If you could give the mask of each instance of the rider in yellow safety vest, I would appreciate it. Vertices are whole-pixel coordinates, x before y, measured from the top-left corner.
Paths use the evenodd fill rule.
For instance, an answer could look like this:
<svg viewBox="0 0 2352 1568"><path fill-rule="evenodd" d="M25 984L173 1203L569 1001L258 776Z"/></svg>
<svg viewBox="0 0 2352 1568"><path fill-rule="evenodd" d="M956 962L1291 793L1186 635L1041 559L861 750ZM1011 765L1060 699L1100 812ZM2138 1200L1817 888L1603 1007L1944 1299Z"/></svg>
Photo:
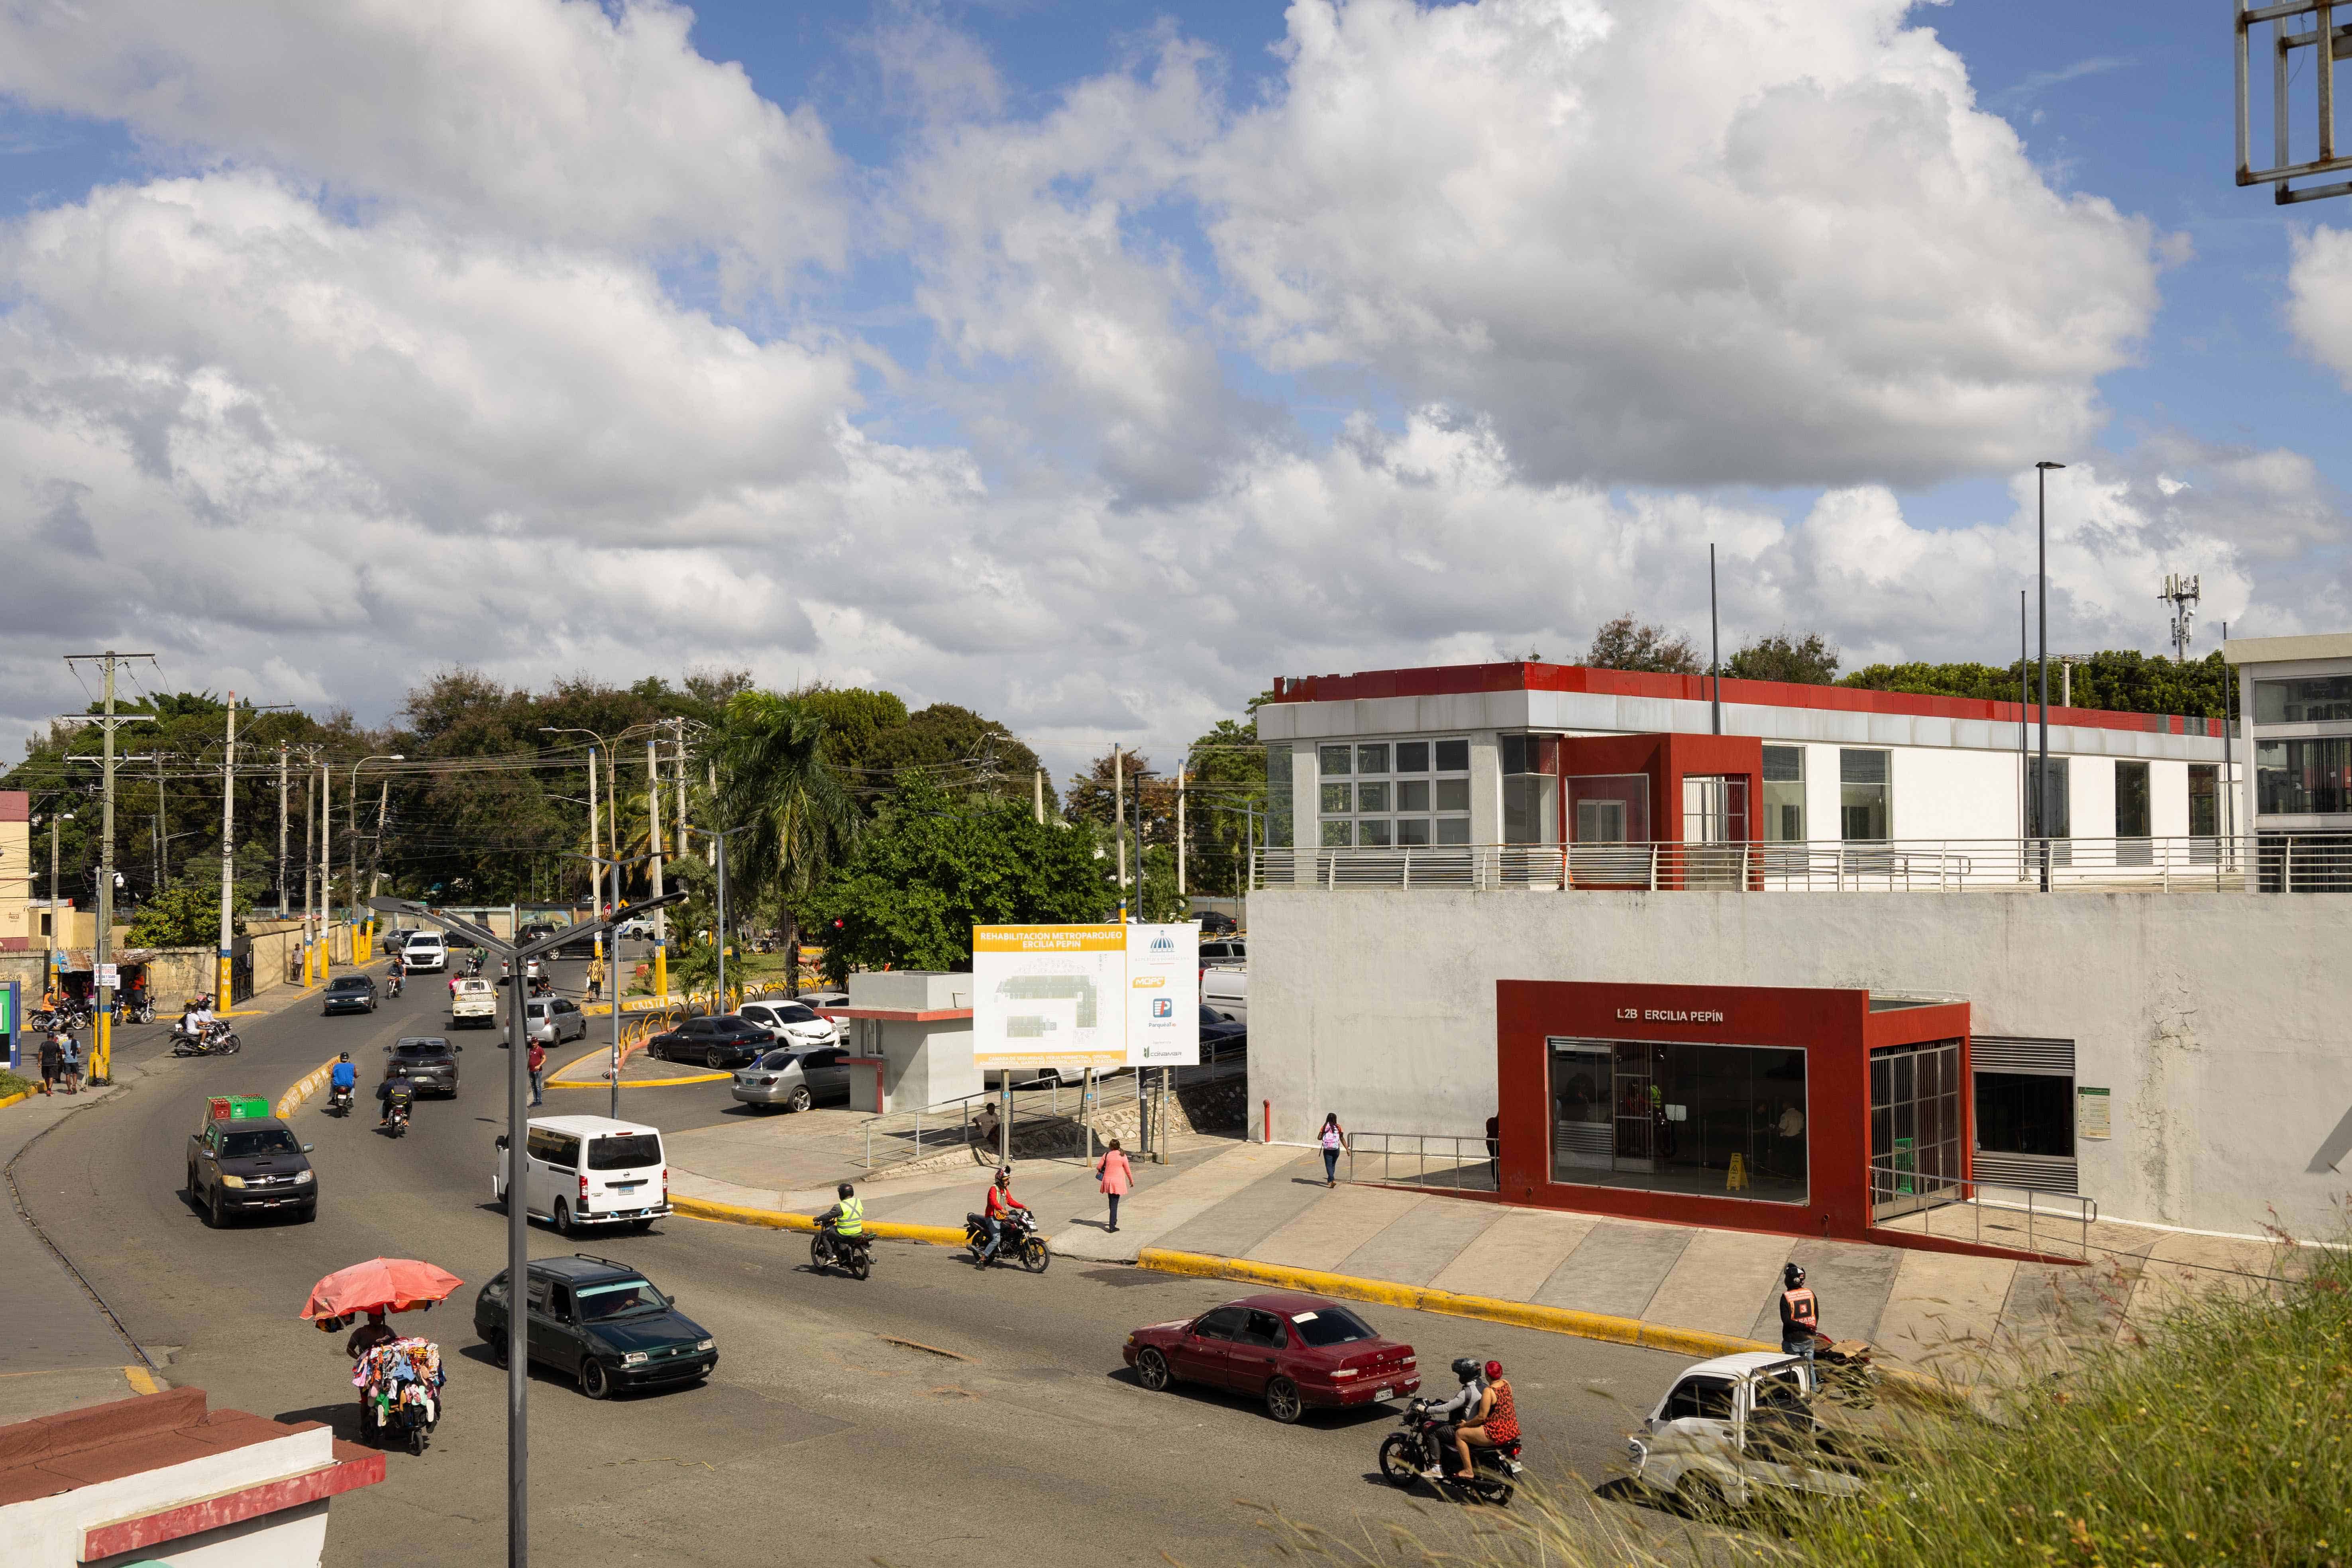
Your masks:
<svg viewBox="0 0 2352 1568"><path fill-rule="evenodd" d="M847 1183L841 1183L837 1189L839 1202L819 1217L819 1224L840 1237L852 1237L863 1236L863 1202L855 1195L854 1186Z"/></svg>

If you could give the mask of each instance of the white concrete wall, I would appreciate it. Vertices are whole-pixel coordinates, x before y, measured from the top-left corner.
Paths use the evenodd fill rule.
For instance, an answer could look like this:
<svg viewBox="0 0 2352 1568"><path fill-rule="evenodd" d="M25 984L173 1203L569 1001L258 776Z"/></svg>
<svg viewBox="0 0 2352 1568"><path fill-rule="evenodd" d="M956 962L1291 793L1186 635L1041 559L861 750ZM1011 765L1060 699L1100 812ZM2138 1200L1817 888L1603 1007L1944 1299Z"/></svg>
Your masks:
<svg viewBox="0 0 2352 1568"><path fill-rule="evenodd" d="M1507 978L1871 988L1968 996L1978 1033L2074 1039L2078 1084L2113 1089L2114 1140L2078 1142L2081 1187L2109 1216L2247 1234L2274 1221L2303 1236L2338 1237L2352 1174L2305 1169L2351 1109L2352 897L2102 891L2016 894L1484 893L1356 888L1335 890L1263 889L1253 895L1251 1099L1273 1100L1276 1141L1305 1142L1328 1110L1354 1130L1478 1136L1496 1108L1495 981Z"/></svg>
<svg viewBox="0 0 2352 1568"><path fill-rule="evenodd" d="M2113 759L2077 757L2069 765L2070 836L2076 838L2113 838L2116 831L2116 783Z"/></svg>
<svg viewBox="0 0 2352 1568"><path fill-rule="evenodd" d="M2178 837L2189 835L2189 764L2185 763L2158 762L2150 763L2151 832L2157 837Z"/></svg>
<svg viewBox="0 0 2352 1568"><path fill-rule="evenodd" d="M302 1474L332 1462L332 1432L324 1426L0 1508L0 1564L73 1564L80 1562L81 1532L89 1527L174 1509L215 1496ZM271 1515L250 1529L213 1531L181 1543L165 1543L116 1561L185 1561L210 1568L316 1568L323 1547L327 1512L322 1504ZM215 1536L236 1542L235 1552L206 1552Z"/></svg>
<svg viewBox="0 0 2352 1568"><path fill-rule="evenodd" d="M2018 763L2013 754L1994 752L1895 747L1890 754L1891 803L1889 837L1897 839L2004 839L2017 836ZM1838 765L1838 748L1816 748L1834 778Z"/></svg>
<svg viewBox="0 0 2352 1568"><path fill-rule="evenodd" d="M1473 844L1499 844L1503 832L1500 762L1497 731L1489 730L1474 731L1469 738L1471 818L1469 831Z"/></svg>

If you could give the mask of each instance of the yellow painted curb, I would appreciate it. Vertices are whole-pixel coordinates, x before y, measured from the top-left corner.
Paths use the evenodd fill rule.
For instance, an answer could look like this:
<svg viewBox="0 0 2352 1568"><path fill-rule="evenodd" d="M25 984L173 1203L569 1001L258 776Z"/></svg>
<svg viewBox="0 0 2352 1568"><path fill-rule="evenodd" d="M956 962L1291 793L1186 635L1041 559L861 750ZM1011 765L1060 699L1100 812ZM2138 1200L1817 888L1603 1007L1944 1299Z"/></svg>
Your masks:
<svg viewBox="0 0 2352 1568"><path fill-rule="evenodd" d="M278 1099L273 1108L274 1114L282 1119L291 1116L292 1111L316 1093L324 1083L339 1058L331 1058L289 1088Z"/></svg>
<svg viewBox="0 0 2352 1568"><path fill-rule="evenodd" d="M25 1100L29 1098L30 1091L20 1091L15 1094L0 1099L0 1110Z"/></svg>
<svg viewBox="0 0 2352 1568"><path fill-rule="evenodd" d="M122 1369L127 1383L135 1394L142 1395L152 1395L162 1391L161 1386L150 1370L143 1366L128 1366Z"/></svg>
<svg viewBox="0 0 2352 1568"><path fill-rule="evenodd" d="M814 1219L809 1215L757 1208L673 1194L670 1200L674 1213L719 1222L811 1233L816 1228ZM966 1238L961 1227L899 1224L868 1219L865 1230L879 1238L918 1242L936 1246L961 1247Z"/></svg>
<svg viewBox="0 0 2352 1568"><path fill-rule="evenodd" d="M1705 1358L1751 1352L1777 1352L1779 1347L1751 1339L1649 1323L1640 1320L1525 1303L1221 1257L1147 1247L1139 1252L1138 1266L1158 1271L1258 1284L1472 1319Z"/></svg>

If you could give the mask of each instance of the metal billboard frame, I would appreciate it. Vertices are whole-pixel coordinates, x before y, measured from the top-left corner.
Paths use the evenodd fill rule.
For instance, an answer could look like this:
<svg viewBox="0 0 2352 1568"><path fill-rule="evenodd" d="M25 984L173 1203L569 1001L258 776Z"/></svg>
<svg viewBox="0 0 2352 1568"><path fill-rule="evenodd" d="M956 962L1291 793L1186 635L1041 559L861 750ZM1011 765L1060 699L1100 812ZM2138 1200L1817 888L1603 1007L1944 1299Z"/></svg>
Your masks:
<svg viewBox="0 0 2352 1568"><path fill-rule="evenodd" d="M2338 24L2334 17L2339 4L2352 16L2352 0L2292 0L2265 5L2233 0L2236 120L2236 183L2241 186L2273 184L2274 204L2284 205L2352 194L2352 179L2295 190L2287 183L2297 178L2352 171L2352 157L2338 154L2335 132L2334 67L2338 60L2352 56L2352 22ZM2271 23L2273 64L2272 103L2273 163L2259 170L2252 165L2251 81L2253 27ZM2306 47L2315 50L2317 157L2300 163L2290 162L2290 65L2294 51ZM2307 16L2312 20L2306 31L2289 31L2289 22Z"/></svg>

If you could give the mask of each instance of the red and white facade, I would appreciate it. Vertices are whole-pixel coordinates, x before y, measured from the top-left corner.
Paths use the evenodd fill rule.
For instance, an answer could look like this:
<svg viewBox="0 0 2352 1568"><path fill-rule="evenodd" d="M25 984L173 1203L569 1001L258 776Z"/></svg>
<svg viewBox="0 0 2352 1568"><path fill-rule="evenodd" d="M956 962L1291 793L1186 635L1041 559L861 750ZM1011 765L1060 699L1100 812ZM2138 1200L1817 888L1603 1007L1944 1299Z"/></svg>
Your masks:
<svg viewBox="0 0 2352 1568"><path fill-rule="evenodd" d="M236 1410L208 1411L204 1390L185 1387L0 1426L0 1562L26 1568L118 1568L164 1561L179 1568L317 1568L324 1552L330 1500L336 1495L383 1480L385 1456L339 1440L319 1423L286 1424Z"/></svg>

